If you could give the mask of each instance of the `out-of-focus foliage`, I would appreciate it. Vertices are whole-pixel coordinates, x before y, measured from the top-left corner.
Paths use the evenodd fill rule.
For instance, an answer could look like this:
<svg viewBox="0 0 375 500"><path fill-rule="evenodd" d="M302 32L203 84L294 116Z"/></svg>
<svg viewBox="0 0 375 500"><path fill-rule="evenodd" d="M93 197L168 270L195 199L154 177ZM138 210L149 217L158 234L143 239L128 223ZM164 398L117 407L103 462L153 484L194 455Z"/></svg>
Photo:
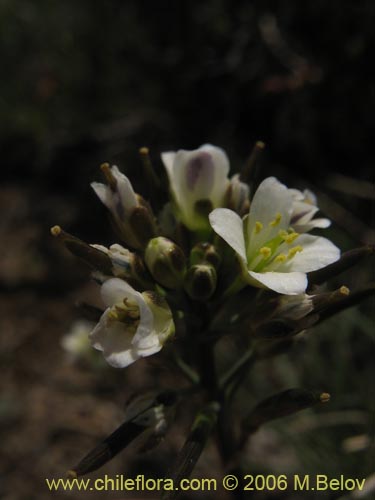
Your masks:
<svg viewBox="0 0 375 500"><path fill-rule="evenodd" d="M297 2L228 1L188 2L102 1L40 0L36 2L3 0L0 6L0 46L3 74L1 81L1 143L8 167L36 168L53 160L62 163L63 159L77 162L77 149L87 157L87 151L102 150L104 156L117 156L146 142L150 145L195 147L205 140L219 144L230 152L246 156L254 139L261 138L271 145L273 156L282 162L311 176L327 168L348 173L358 168L366 175L371 171L365 151L371 140L373 88L369 63L373 5L371 1Z"/></svg>

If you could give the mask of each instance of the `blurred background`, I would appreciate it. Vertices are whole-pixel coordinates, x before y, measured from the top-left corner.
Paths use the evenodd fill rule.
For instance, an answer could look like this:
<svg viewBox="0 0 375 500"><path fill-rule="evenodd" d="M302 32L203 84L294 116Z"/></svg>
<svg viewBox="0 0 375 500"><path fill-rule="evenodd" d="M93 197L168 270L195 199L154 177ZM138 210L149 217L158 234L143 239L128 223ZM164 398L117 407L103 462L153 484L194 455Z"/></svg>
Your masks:
<svg viewBox="0 0 375 500"><path fill-rule="evenodd" d="M0 0L0 52L2 72L0 83L0 149L1 153L0 220L0 354L1 370L0 421L1 441L0 496L8 500L78 497L77 493L48 492L43 478L60 476L121 422L124 402L132 391L168 380L168 370L155 369L152 360L142 361L125 372L108 369L94 353L73 361L60 342L79 316L74 303L83 299L97 303L97 289L89 281L89 272L50 237L49 228L56 223L86 241L105 244L116 242L103 209L88 184L100 178L98 165L105 161L119 165L142 194L138 148L148 146L157 171L161 173L160 152L170 149L193 149L207 142L223 147L230 157L233 173L242 167L257 139L266 142L260 176L276 175L290 187L310 188L318 194L320 207L334 224L325 234L344 250L373 242L373 125L375 86L372 74L374 2L343 0L303 2L209 0L205 2L148 2L141 0L64 0ZM332 402L317 412L305 412L265 427L251 442L245 469L249 472L345 475L362 478L372 474L374 463L374 345L373 302L368 301L325 322L296 346L291 353L259 367L248 385L249 407L263 397L293 385L330 391ZM145 456L121 455L99 473L134 475L140 472L161 478L181 443L191 420L183 413L168 439L158 449ZM373 278L370 262L364 262L331 285L357 288ZM198 463L197 474L212 478L218 461L212 446ZM78 493L89 498L123 498L120 493ZM221 498L218 494L195 493L188 498ZM318 498L340 498L341 493L321 494ZM256 499L280 497L258 493ZM291 491L282 498L301 498Z"/></svg>

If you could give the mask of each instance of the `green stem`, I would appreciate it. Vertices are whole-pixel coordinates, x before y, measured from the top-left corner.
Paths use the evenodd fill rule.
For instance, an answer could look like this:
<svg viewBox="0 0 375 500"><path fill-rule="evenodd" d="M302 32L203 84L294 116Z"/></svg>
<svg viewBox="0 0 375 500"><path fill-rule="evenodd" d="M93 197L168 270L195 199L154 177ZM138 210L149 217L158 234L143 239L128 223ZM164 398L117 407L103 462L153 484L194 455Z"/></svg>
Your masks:
<svg viewBox="0 0 375 500"><path fill-rule="evenodd" d="M196 385L200 384L200 377L196 371L189 365L177 354L174 356L174 360L179 369L192 384Z"/></svg>

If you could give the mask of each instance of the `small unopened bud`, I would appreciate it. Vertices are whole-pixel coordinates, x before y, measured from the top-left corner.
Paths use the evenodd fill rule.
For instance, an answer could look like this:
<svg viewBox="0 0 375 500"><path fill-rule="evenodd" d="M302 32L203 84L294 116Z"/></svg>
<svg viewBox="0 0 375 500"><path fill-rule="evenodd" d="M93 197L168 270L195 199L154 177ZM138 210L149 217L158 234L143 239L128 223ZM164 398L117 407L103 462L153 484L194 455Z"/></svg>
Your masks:
<svg viewBox="0 0 375 500"><path fill-rule="evenodd" d="M142 289L148 289L153 288L152 283L152 279L146 268L142 259L138 254L132 252L118 244L114 244L107 248L101 245L93 244L91 246L107 254L112 263L112 270L111 274L116 277L123 279L139 290Z"/></svg>
<svg viewBox="0 0 375 500"><path fill-rule="evenodd" d="M163 286L167 288L175 289L181 287L186 268L185 265L185 257L183 252L177 244L167 238L161 237L150 239L146 248L145 255L146 264L155 280Z"/></svg>
<svg viewBox="0 0 375 500"><path fill-rule="evenodd" d="M210 298L216 290L217 280L217 276L215 268L211 264L205 263L207 264L193 265L187 272L185 279L185 290L192 299L197 300L205 300Z"/></svg>
<svg viewBox="0 0 375 500"><path fill-rule="evenodd" d="M107 184L95 182L90 184L99 198L109 211L111 216L111 219L120 237L132 248L143 249L147 243L149 239L156 235L156 230L155 219L151 209L141 196L136 194L128 178L118 170L116 166L110 167L108 163L101 165L101 169L105 177Z"/></svg>
<svg viewBox="0 0 375 500"><path fill-rule="evenodd" d="M235 174L231 179L226 194L226 206L230 209L236 212L242 216L248 212L250 206L249 197L250 188L246 183L240 181L240 177L239 174Z"/></svg>
<svg viewBox="0 0 375 500"><path fill-rule="evenodd" d="M193 265L208 263L212 265L217 269L219 267L221 259L214 245L206 242L204 243L199 243L192 248L190 255L190 263Z"/></svg>

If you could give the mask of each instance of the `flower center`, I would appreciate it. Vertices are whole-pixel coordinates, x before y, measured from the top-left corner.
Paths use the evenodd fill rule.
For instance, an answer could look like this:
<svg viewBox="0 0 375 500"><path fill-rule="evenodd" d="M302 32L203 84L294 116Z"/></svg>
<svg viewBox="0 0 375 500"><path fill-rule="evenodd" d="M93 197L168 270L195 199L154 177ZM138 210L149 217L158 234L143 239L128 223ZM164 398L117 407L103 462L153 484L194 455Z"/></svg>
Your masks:
<svg viewBox="0 0 375 500"><path fill-rule="evenodd" d="M132 330L134 334L139 326L140 318L140 313L138 304L127 297L125 297L122 303L117 303L111 308L108 316L110 320L120 322L127 326L127 330Z"/></svg>
<svg viewBox="0 0 375 500"><path fill-rule="evenodd" d="M288 231L284 230L280 230L277 235L267 241L260 247L256 245L256 240L260 238L264 241L267 236L272 234L271 229L277 227L280 223L282 219L282 215L278 212L272 221L265 228L260 221L256 221L253 230L253 236L255 239L255 249L251 253L248 260L248 269L257 272L265 272L274 271L284 264L293 259L297 253L303 251L302 245L291 246L300 235L291 228Z"/></svg>

